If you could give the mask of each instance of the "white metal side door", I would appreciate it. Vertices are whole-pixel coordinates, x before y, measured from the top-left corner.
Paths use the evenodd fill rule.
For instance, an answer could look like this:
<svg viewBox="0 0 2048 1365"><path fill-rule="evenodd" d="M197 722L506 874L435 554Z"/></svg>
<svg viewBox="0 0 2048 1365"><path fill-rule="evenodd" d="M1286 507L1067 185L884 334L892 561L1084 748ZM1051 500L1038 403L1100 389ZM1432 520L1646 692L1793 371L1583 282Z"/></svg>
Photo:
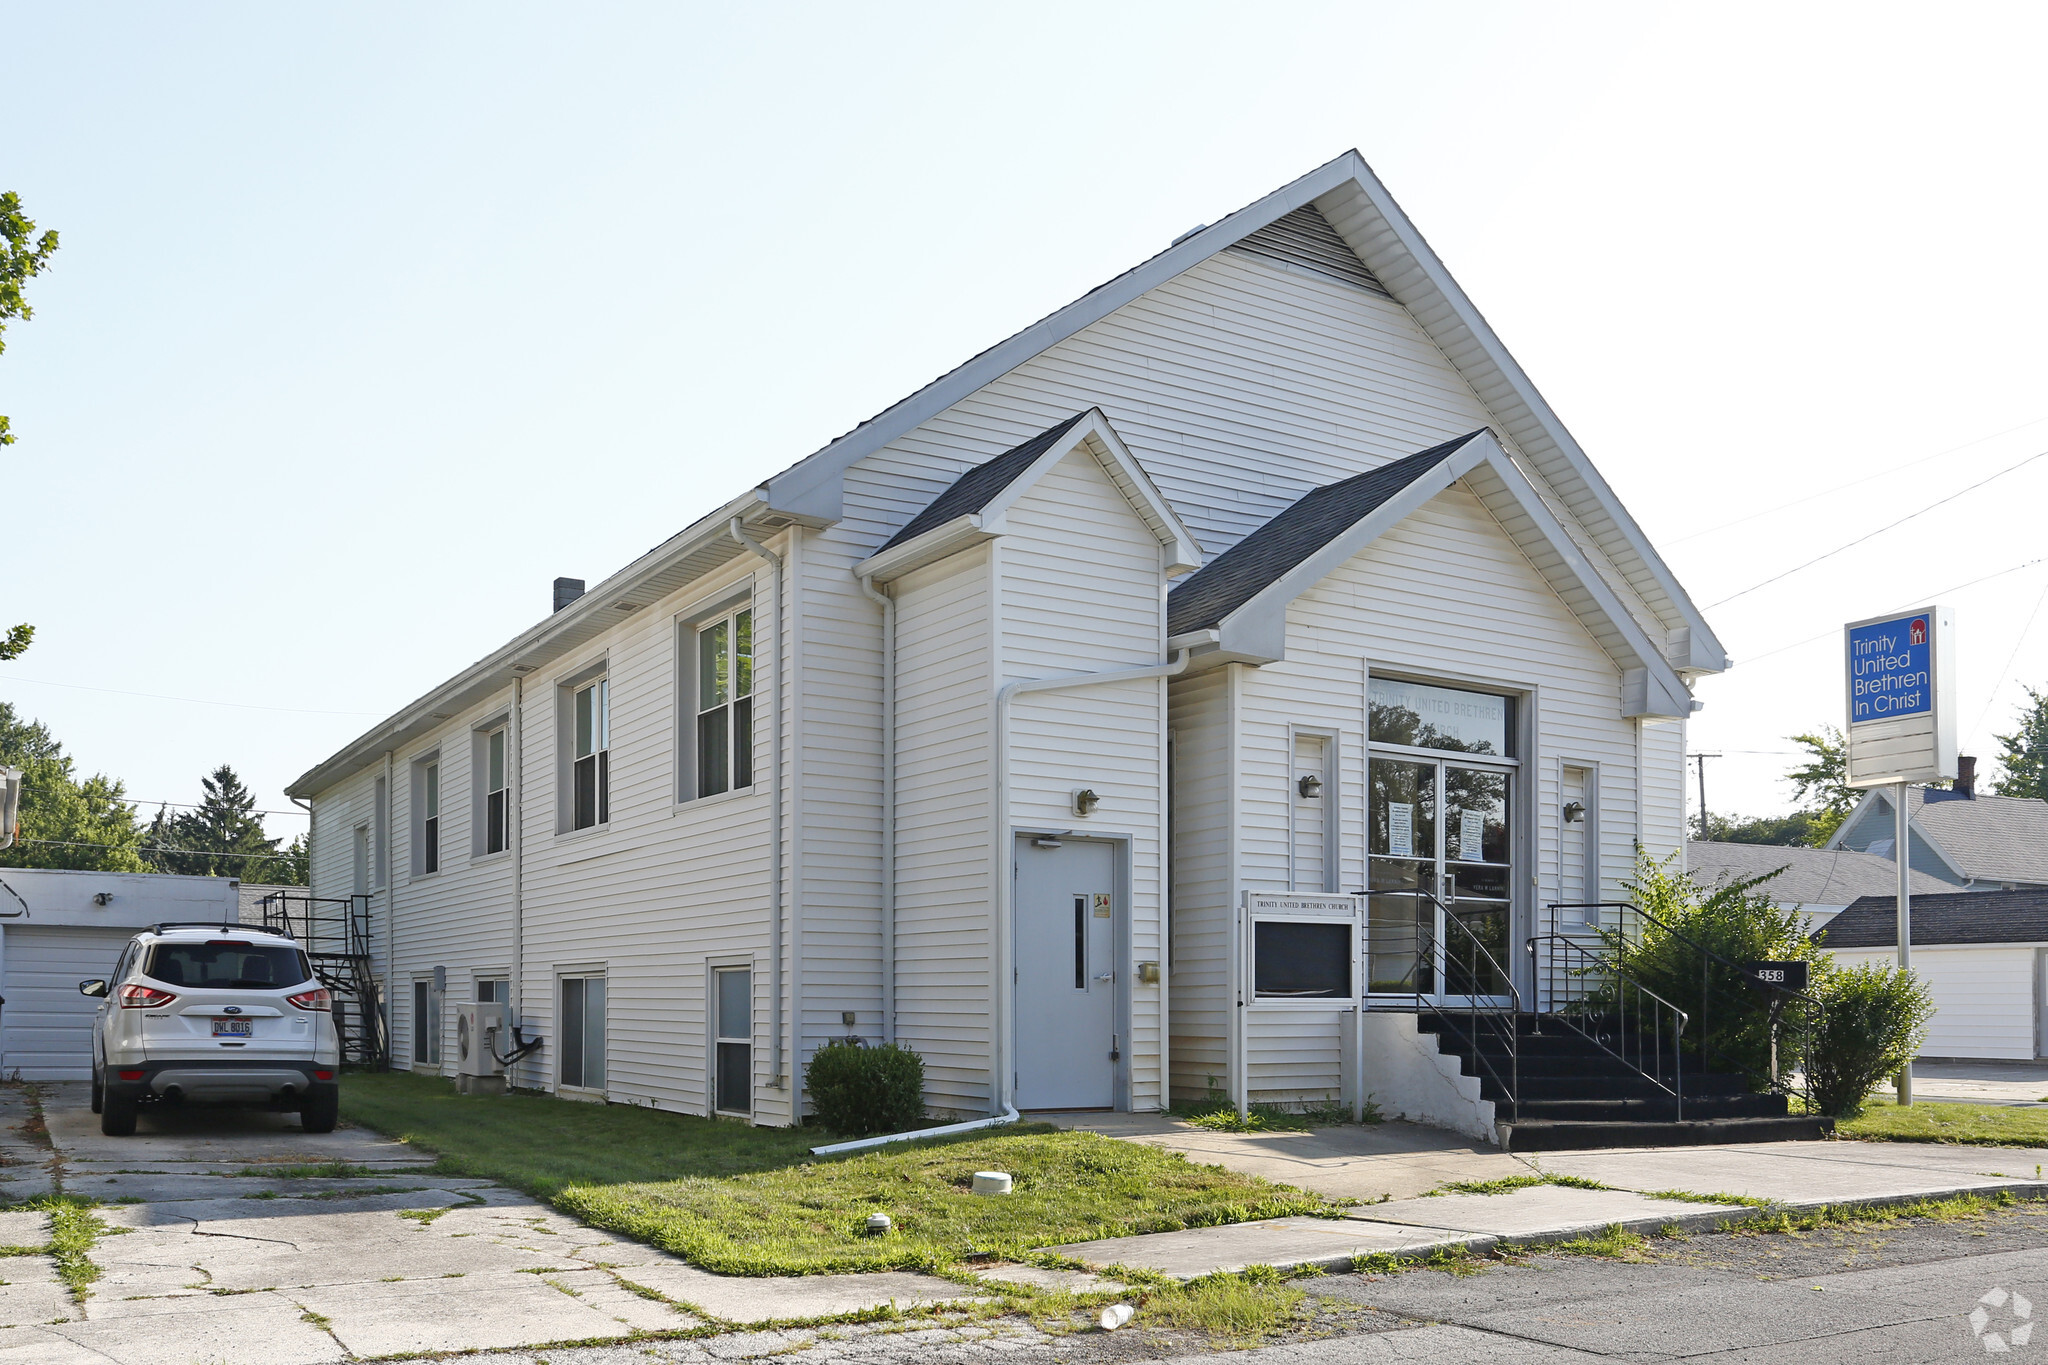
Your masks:
<svg viewBox="0 0 2048 1365"><path fill-rule="evenodd" d="M1128 1043L1117 1036L1120 965L1116 960L1117 916L1112 845L1068 840L1055 850L1036 847L1029 838L1019 838L1016 849L1014 898L1016 1055L1016 1105L1025 1110L1112 1108L1115 1100L1116 1062L1111 1057Z"/></svg>

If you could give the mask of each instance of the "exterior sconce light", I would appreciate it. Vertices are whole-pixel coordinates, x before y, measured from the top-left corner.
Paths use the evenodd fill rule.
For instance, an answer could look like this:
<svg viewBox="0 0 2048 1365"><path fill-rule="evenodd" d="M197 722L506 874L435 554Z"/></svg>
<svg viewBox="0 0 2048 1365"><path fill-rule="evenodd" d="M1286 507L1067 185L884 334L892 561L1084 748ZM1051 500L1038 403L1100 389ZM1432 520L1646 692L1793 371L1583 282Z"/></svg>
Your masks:
<svg viewBox="0 0 2048 1365"><path fill-rule="evenodd" d="M1137 977L1142 984L1155 985L1159 983L1161 976L1159 963L1155 961L1142 961L1137 964Z"/></svg>
<svg viewBox="0 0 2048 1365"><path fill-rule="evenodd" d="M1320 778L1312 774L1299 777L1297 784L1297 791L1302 798L1311 799L1319 798L1323 784Z"/></svg>
<svg viewBox="0 0 2048 1365"><path fill-rule="evenodd" d="M112 893L103 891L94 894L92 898L93 904L102 908L106 907L114 898Z"/></svg>
<svg viewBox="0 0 2048 1365"><path fill-rule="evenodd" d="M1586 807L1582 802L1576 801L1566 802L1562 809L1562 816L1565 823L1578 823L1584 820L1586 812Z"/></svg>
<svg viewBox="0 0 2048 1365"><path fill-rule="evenodd" d="M1086 817L1092 815L1100 803L1100 797L1093 789L1083 788L1073 790L1071 801L1073 811L1077 816Z"/></svg>

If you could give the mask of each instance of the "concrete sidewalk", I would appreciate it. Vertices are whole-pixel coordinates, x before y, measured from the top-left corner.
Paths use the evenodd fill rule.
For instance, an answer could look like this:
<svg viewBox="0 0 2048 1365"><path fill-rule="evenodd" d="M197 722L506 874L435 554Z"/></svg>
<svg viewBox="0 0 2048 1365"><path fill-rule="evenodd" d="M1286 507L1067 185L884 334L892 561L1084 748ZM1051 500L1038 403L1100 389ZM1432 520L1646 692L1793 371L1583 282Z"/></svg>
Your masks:
<svg viewBox="0 0 2048 1365"><path fill-rule="evenodd" d="M2034 1149L1827 1141L1549 1153L1513 1160L1520 1177L1565 1176L1607 1188L1536 1184L1497 1194L1449 1194L1406 1198L1355 1207L1340 1218L1277 1220L1064 1245L1044 1249L1099 1268L1126 1266L1184 1278L1260 1265L1344 1269L1377 1253L1421 1258L1437 1252L1553 1242L1593 1234L1612 1226L1643 1233L1672 1225L1694 1231L1755 1216L1752 1199L1795 1211L1844 1204L1874 1205L1957 1194L2007 1192L2024 1197L2048 1196L2040 1163L2048 1154Z"/></svg>

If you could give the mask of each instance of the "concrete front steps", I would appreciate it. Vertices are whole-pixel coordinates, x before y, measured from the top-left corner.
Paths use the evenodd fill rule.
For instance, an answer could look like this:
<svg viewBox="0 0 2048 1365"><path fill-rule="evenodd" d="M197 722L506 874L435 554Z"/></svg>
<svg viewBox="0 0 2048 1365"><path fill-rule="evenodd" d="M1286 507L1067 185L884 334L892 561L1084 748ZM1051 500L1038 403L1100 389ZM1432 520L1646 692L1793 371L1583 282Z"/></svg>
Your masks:
<svg viewBox="0 0 2048 1365"><path fill-rule="evenodd" d="M1744 1077L1721 1074L1685 1074L1680 1081L1683 1101L1650 1078L1621 1061L1561 1020L1524 1014L1517 1019L1519 1103L1496 1078L1510 1075L1505 1041L1483 1025L1468 1032L1425 1013L1418 1022L1422 1031L1435 1034L1440 1052L1459 1059L1464 1074L1479 1079L1482 1097L1496 1105L1496 1130L1503 1150L1527 1152L1612 1147L1648 1147L1819 1139L1832 1134L1832 1119L1790 1115L1785 1095L1752 1093Z"/></svg>

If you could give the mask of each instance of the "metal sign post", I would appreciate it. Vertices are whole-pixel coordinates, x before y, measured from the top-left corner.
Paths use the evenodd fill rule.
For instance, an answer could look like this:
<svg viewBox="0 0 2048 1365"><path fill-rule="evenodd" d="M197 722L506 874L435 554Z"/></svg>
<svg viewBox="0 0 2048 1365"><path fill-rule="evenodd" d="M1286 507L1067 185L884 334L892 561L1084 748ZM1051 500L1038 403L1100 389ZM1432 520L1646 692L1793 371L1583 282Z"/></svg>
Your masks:
<svg viewBox="0 0 2048 1365"><path fill-rule="evenodd" d="M1951 684L1953 616L1943 608L1931 608L1852 623L1845 627L1845 682L1847 726L1846 783L1853 788L1891 786L1895 818L1894 857L1899 878L1896 901L1899 967L1911 970L1911 945L1909 784L1955 779L1957 771L1954 690ZM1911 1104L1911 1060L1896 1077L1899 1104Z"/></svg>

